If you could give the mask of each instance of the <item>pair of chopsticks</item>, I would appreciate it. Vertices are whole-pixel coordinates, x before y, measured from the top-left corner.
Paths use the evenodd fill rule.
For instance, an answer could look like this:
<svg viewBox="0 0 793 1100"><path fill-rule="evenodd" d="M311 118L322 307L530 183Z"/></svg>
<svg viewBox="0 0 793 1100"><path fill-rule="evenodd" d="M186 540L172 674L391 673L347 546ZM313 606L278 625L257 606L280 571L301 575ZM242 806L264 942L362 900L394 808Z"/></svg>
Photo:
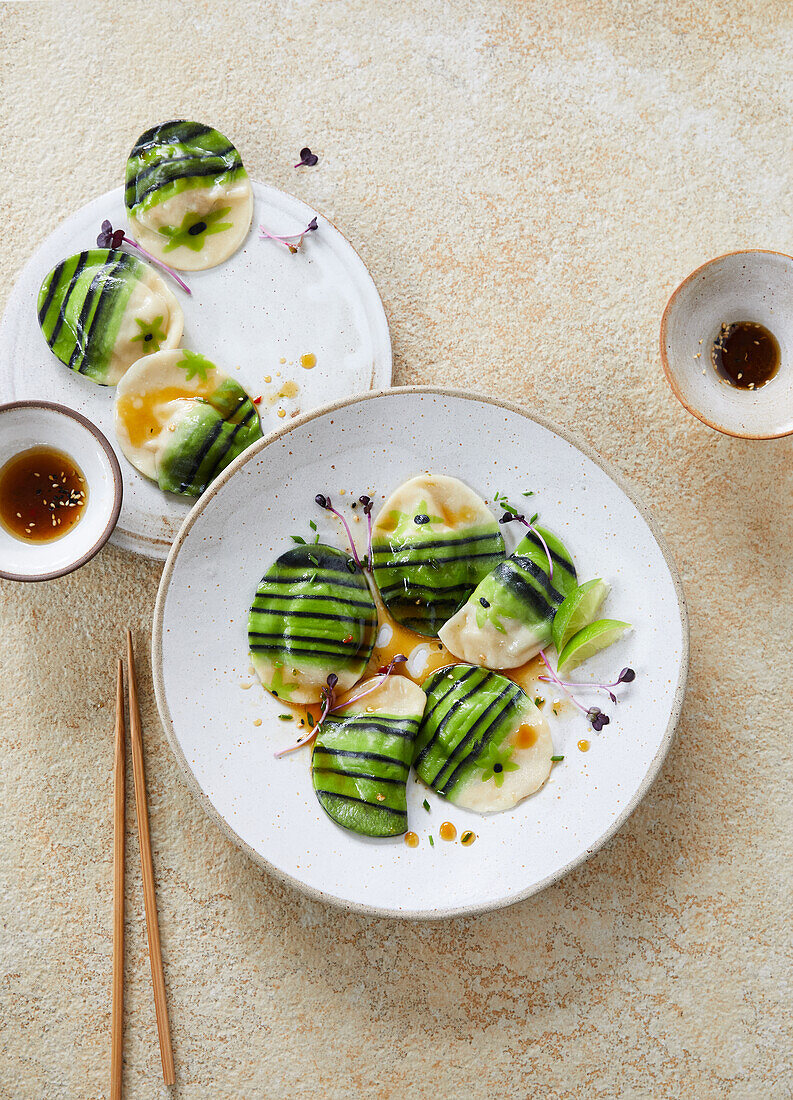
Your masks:
<svg viewBox="0 0 793 1100"><path fill-rule="evenodd" d="M176 1082L165 988L152 860L143 753L142 732L131 631L127 628L126 641L128 676L128 702L134 783L147 932L157 1024L164 1082L168 1086ZM113 780L114 786L114 849L113 956L111 1034L111 1100L121 1100L123 1059L123 1015L125 856L125 748L126 732L124 712L123 665L119 657L117 666L115 744Z"/></svg>

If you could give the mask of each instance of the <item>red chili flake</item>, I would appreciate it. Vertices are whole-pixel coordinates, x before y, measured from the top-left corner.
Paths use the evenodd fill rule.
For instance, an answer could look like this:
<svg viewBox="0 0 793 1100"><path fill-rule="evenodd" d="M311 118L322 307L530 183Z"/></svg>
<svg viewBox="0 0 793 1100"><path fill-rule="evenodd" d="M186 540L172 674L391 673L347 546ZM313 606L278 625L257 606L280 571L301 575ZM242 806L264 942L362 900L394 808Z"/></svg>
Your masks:
<svg viewBox="0 0 793 1100"><path fill-rule="evenodd" d="M344 644L351 643L353 640L353 635L351 634L342 639Z"/></svg>
<svg viewBox="0 0 793 1100"><path fill-rule="evenodd" d="M262 401L262 397L261 395L252 399L254 404L257 405Z"/></svg>

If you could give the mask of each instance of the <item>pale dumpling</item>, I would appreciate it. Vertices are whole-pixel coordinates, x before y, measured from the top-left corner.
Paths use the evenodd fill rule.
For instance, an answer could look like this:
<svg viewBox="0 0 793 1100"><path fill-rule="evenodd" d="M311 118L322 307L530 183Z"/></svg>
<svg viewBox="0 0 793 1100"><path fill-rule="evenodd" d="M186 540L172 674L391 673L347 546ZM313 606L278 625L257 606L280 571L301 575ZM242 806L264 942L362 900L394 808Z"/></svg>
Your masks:
<svg viewBox="0 0 793 1100"><path fill-rule="evenodd" d="M58 359L71 369L102 385L115 385L132 363L144 356L178 346L183 332L183 312L173 293L152 266L121 250L98 248L76 254L58 264L45 278L38 296L38 319L47 343Z"/></svg>
<svg viewBox="0 0 793 1100"><path fill-rule="evenodd" d="M474 588L504 557L504 544L497 522L480 497L457 478L425 474L404 482L384 503L373 527L373 562L375 579L387 610L398 622L421 635L434 636L468 597Z"/></svg>
<svg viewBox="0 0 793 1100"><path fill-rule="evenodd" d="M127 161L125 199L130 225L139 242L155 256L175 268L188 271L203 270L217 265L234 253L248 233L253 213L253 191L239 153L233 144L216 129L197 122L174 120L149 129L138 138Z"/></svg>
<svg viewBox="0 0 793 1100"><path fill-rule="evenodd" d="M550 551L554 574L551 580L548 556L537 534L529 531L511 555L482 580L464 605L439 631L439 639L452 654L462 660L494 669L516 668L528 661L551 641L553 617L564 598L577 586L577 575L571 556L558 538L543 528L537 528Z"/></svg>
<svg viewBox="0 0 793 1100"><path fill-rule="evenodd" d="M143 475L157 482L161 489L193 497L198 496L227 465L262 434L257 410L250 398L238 383L221 372L201 354L184 349L173 351L161 351L138 361L126 373L117 387L115 405L115 431L124 455Z"/></svg>
<svg viewBox="0 0 793 1100"><path fill-rule="evenodd" d="M553 745L547 723L531 699L513 682L487 669L467 664L460 664L436 670L421 684L426 696L425 711L415 746L414 766L419 777L441 795L459 807L482 813L507 810L538 790L546 782L552 766Z"/></svg>

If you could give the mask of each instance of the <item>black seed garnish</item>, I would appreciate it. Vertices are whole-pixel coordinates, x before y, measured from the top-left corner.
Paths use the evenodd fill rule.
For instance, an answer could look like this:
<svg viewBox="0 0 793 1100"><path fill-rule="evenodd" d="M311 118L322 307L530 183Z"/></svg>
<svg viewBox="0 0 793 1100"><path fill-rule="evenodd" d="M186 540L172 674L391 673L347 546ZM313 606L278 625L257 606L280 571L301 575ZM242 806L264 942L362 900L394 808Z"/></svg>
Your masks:
<svg viewBox="0 0 793 1100"><path fill-rule="evenodd" d="M491 604L484 597L480 597L479 601L482 607L488 609L486 608L490 608Z"/></svg>
<svg viewBox="0 0 793 1100"><path fill-rule="evenodd" d="M207 230L207 223L203 221L199 221L193 225L188 229L188 233L193 236L197 236Z"/></svg>
<svg viewBox="0 0 793 1100"><path fill-rule="evenodd" d="M503 766L501 763L497 763L493 765L493 769L494 773L501 773L503 770Z"/></svg>
<svg viewBox="0 0 793 1100"><path fill-rule="evenodd" d="M422 525L426 524L430 522L430 517L426 514L419 514L414 517L414 523L418 525Z"/></svg>

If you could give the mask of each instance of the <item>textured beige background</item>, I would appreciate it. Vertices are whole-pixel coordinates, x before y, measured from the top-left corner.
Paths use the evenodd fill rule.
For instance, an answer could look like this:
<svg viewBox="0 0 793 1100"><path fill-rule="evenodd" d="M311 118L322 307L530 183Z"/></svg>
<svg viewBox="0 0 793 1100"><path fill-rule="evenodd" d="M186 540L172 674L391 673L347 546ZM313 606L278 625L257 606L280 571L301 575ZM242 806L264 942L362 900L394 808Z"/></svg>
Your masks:
<svg viewBox="0 0 793 1100"><path fill-rule="evenodd" d="M392 327L397 381L467 386L525 402L580 434L633 480L659 519L682 571L692 618L690 689L676 743L650 795L618 837L584 867L535 899L490 916L426 927L346 915L300 897L259 872L210 824L184 786L157 720L146 659L143 685L154 841L180 1098L378 1097L775 1098L793 1096L790 1014L790 744L793 479L790 440L752 444L721 437L685 414L664 384L656 333L667 294L699 261L749 245L793 251L790 142L793 119L793 16L784 0L671 4L656 0L562 0L376 4L374 0L1 5L0 300L39 239L68 212L120 181L128 147L145 126L182 114L212 122L236 140L252 175L304 197L332 218L359 249L383 296ZM111 683L123 623L132 623L144 648L161 567L109 548L77 575L39 586L2 585L0 642L0 1097L17 1100L106 1096L109 1027ZM129 840L127 1096L162 1097L134 837ZM290 167L305 142L321 156L316 170Z"/></svg>

